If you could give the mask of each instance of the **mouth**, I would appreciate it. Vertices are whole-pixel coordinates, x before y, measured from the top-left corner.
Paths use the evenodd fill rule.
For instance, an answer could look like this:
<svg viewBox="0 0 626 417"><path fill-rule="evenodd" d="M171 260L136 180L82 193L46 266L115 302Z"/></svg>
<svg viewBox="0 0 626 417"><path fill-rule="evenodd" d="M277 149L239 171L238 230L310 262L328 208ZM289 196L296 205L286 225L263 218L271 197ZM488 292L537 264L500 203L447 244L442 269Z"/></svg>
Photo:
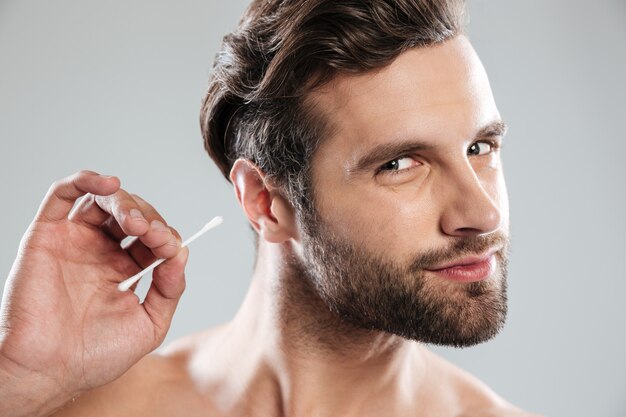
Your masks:
<svg viewBox="0 0 626 417"><path fill-rule="evenodd" d="M428 271L436 274L444 278L459 282L474 282L481 281L492 275L495 271L496 262L495 255L496 249L491 249L483 254L478 256L468 257L431 269L425 269Z"/></svg>

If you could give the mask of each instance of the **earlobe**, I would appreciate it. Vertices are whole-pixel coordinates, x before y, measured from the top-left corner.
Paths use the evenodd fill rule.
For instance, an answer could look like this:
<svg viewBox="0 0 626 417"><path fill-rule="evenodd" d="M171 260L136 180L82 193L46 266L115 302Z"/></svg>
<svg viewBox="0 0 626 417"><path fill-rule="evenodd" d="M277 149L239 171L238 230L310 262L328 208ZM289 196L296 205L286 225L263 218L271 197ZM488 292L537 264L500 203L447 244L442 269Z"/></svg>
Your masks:
<svg viewBox="0 0 626 417"><path fill-rule="evenodd" d="M235 162L230 172L230 178L235 190L236 196L246 216L257 233L265 240L272 243L281 243L293 237L295 228L293 223L294 219L291 207L275 188L271 187L265 179L265 175L253 162L243 158L239 158Z"/></svg>

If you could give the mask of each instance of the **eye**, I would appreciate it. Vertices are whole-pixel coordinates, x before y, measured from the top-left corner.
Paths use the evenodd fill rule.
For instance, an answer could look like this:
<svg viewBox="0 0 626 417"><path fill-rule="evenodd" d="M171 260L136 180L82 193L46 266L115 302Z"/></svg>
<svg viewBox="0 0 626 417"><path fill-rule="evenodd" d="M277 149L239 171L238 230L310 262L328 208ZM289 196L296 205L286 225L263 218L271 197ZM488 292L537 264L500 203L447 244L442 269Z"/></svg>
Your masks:
<svg viewBox="0 0 626 417"><path fill-rule="evenodd" d="M388 162L379 168L378 173L388 174L395 175L408 171L417 166L422 165L411 157L406 156L404 157L397 158Z"/></svg>
<svg viewBox="0 0 626 417"><path fill-rule="evenodd" d="M478 156L490 153L492 151L497 151L500 147L499 142L491 141L477 141L471 145L468 149L468 155Z"/></svg>

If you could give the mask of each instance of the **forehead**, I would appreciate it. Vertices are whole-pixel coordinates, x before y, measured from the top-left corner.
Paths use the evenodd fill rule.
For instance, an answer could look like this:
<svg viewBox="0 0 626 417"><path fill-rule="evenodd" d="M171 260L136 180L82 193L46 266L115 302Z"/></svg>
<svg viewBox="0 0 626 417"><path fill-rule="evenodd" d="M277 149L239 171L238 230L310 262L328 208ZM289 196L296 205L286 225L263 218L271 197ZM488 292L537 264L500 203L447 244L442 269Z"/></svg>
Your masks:
<svg viewBox="0 0 626 417"><path fill-rule="evenodd" d="M466 37L460 35L443 43L429 47L411 49L403 53L389 65L379 70L357 75L339 75L322 88L311 94L314 103L321 109L330 125L331 137L325 139L319 150L328 149L327 157L347 157L350 152L356 157L359 152L395 137L429 139L434 143L468 137L499 116L497 111L486 73L477 55Z"/></svg>

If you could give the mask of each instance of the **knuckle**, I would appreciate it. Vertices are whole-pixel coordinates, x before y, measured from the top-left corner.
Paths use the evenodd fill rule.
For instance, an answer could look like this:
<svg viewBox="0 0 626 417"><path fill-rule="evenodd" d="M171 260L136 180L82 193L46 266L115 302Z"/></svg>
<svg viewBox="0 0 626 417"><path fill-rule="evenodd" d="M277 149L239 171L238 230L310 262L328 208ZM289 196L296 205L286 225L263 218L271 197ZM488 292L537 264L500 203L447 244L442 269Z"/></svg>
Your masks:
<svg viewBox="0 0 626 417"><path fill-rule="evenodd" d="M70 182L74 184L77 188L81 184L85 184L88 178L98 174L95 173L95 172L87 170L80 170L68 178Z"/></svg>
<svg viewBox="0 0 626 417"><path fill-rule="evenodd" d="M84 169L75 173L74 177L82 177L92 175L96 174L95 173L95 172L88 170L84 170Z"/></svg>
<svg viewBox="0 0 626 417"><path fill-rule="evenodd" d="M117 200L126 205L133 206L131 207L136 207L137 203L132 194L121 188L113 195L115 196Z"/></svg>
<svg viewBox="0 0 626 417"><path fill-rule="evenodd" d="M137 204L142 205L146 204L145 200L135 193L129 193L129 195Z"/></svg>
<svg viewBox="0 0 626 417"><path fill-rule="evenodd" d="M53 193L57 191L63 187L65 183L65 181L61 179L59 180L57 180L52 183L49 188L49 193Z"/></svg>
<svg viewBox="0 0 626 417"><path fill-rule="evenodd" d="M155 208L148 202L140 196L136 194L132 194L132 195L136 200L138 204L157 215L159 218L160 216Z"/></svg>
<svg viewBox="0 0 626 417"><path fill-rule="evenodd" d="M144 209L146 209L151 210L152 208L147 202L138 195L134 193L130 193L129 195L131 200L132 200L135 205Z"/></svg>

